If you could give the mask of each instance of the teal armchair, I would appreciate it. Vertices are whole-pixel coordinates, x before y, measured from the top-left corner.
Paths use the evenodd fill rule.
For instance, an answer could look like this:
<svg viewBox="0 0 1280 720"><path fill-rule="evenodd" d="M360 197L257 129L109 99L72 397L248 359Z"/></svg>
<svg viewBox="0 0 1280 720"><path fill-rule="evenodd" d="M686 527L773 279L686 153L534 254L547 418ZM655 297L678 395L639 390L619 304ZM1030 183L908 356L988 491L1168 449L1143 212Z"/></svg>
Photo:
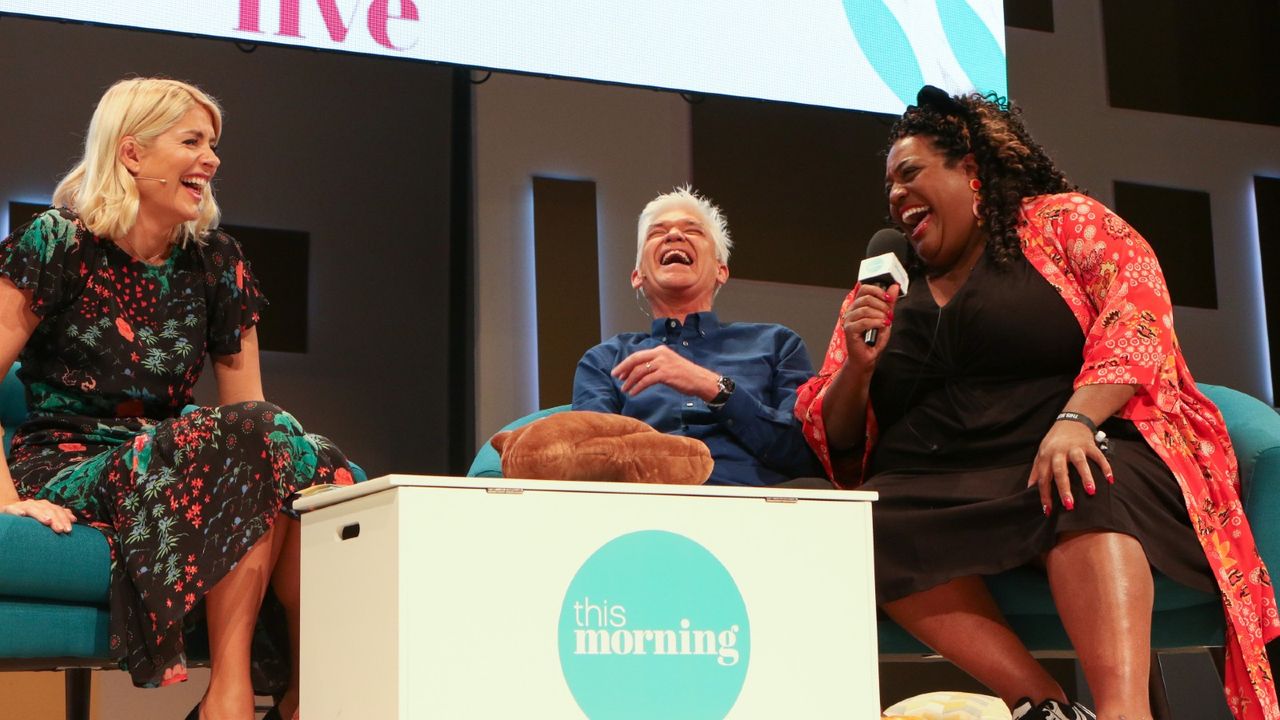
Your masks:
<svg viewBox="0 0 1280 720"><path fill-rule="evenodd" d="M89 527L77 525L66 535L55 534L35 520L0 514L0 629L0 670L66 670L66 717L70 720L88 720L89 714L90 670L109 666L107 642L108 619L109 549L103 534ZM22 384L16 379L17 363L0 384L0 423L5 428L4 449L7 454L14 430L25 418L27 412Z"/></svg>
<svg viewBox="0 0 1280 720"><path fill-rule="evenodd" d="M1221 409L1239 461L1244 507L1251 524L1260 554L1274 574L1280 566L1280 418L1275 409L1249 395L1221 386L1201 384L1200 389ZM1152 667L1153 707L1160 718L1160 707L1164 702L1163 677L1159 662L1159 651L1195 648L1220 649L1224 643L1224 619L1219 596L1186 588L1157 573L1152 628L1152 642L1155 655ZM990 590L1015 631L1033 653L1071 653L1071 645L1056 611L1045 573L1022 567L988 579ZM878 629L879 652L884 659L908 659L931 655L932 651L890 620L881 617ZM468 476L501 477L500 457L488 442L477 455ZM522 417L502 429L507 431L570 406L559 406ZM1213 655L1220 664L1220 652Z"/></svg>

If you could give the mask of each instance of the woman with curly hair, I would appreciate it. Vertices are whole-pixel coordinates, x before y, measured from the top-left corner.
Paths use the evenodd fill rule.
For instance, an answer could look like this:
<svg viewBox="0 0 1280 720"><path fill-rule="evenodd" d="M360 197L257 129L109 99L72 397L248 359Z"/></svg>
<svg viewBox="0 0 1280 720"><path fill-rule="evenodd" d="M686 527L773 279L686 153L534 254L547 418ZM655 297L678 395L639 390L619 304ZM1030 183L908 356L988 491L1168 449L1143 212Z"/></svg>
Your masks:
<svg viewBox="0 0 1280 720"><path fill-rule="evenodd" d="M1171 299L1152 249L1127 223L1073 187L1026 131L1015 108L977 94L955 97L927 86L891 130L885 184L891 219L908 237L912 282L906 295L868 285L855 287L844 301L821 373L800 389L796 409L808 439L836 483L879 492L874 514L877 600L889 617L1001 696L1018 718L1090 718L1027 652L1000 614L982 578L1024 565L1042 565L1102 718L1150 718L1148 694L1154 568L1182 584L1224 596L1227 624L1227 702L1239 720L1280 718L1264 644L1280 634L1274 595L1240 506L1238 467L1219 411L1196 389L1173 332ZM862 341L866 329L881 328L873 346Z"/></svg>

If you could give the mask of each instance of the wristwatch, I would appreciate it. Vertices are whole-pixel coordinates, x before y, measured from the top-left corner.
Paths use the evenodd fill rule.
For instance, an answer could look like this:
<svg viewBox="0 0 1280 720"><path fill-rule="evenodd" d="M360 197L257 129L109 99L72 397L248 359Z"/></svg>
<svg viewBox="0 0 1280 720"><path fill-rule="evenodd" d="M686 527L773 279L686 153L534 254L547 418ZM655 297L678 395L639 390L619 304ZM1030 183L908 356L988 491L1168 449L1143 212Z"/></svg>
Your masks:
<svg viewBox="0 0 1280 720"><path fill-rule="evenodd" d="M720 376L717 382L719 390L718 394L711 400L707 402L708 409L719 410L726 404L736 387L735 381L727 376Z"/></svg>

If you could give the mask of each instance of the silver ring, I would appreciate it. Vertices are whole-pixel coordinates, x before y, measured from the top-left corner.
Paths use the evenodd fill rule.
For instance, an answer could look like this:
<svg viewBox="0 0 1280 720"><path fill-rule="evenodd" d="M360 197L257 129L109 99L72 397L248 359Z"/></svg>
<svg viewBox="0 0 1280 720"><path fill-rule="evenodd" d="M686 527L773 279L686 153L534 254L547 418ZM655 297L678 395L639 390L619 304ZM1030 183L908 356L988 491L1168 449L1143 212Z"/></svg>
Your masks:
<svg viewBox="0 0 1280 720"><path fill-rule="evenodd" d="M652 370L653 366L653 362L646 362L645 367L648 370Z"/></svg>

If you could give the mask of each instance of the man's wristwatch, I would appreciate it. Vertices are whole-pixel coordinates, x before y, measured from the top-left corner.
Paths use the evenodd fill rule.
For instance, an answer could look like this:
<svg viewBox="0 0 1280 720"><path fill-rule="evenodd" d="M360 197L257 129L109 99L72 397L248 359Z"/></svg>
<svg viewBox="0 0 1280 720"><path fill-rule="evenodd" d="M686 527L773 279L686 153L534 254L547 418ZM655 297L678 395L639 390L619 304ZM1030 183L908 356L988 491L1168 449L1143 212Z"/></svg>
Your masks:
<svg viewBox="0 0 1280 720"><path fill-rule="evenodd" d="M710 409L719 410L726 404L736 387L735 382L730 378L726 376L720 376L717 382L719 389L718 394L711 400L706 403Z"/></svg>

